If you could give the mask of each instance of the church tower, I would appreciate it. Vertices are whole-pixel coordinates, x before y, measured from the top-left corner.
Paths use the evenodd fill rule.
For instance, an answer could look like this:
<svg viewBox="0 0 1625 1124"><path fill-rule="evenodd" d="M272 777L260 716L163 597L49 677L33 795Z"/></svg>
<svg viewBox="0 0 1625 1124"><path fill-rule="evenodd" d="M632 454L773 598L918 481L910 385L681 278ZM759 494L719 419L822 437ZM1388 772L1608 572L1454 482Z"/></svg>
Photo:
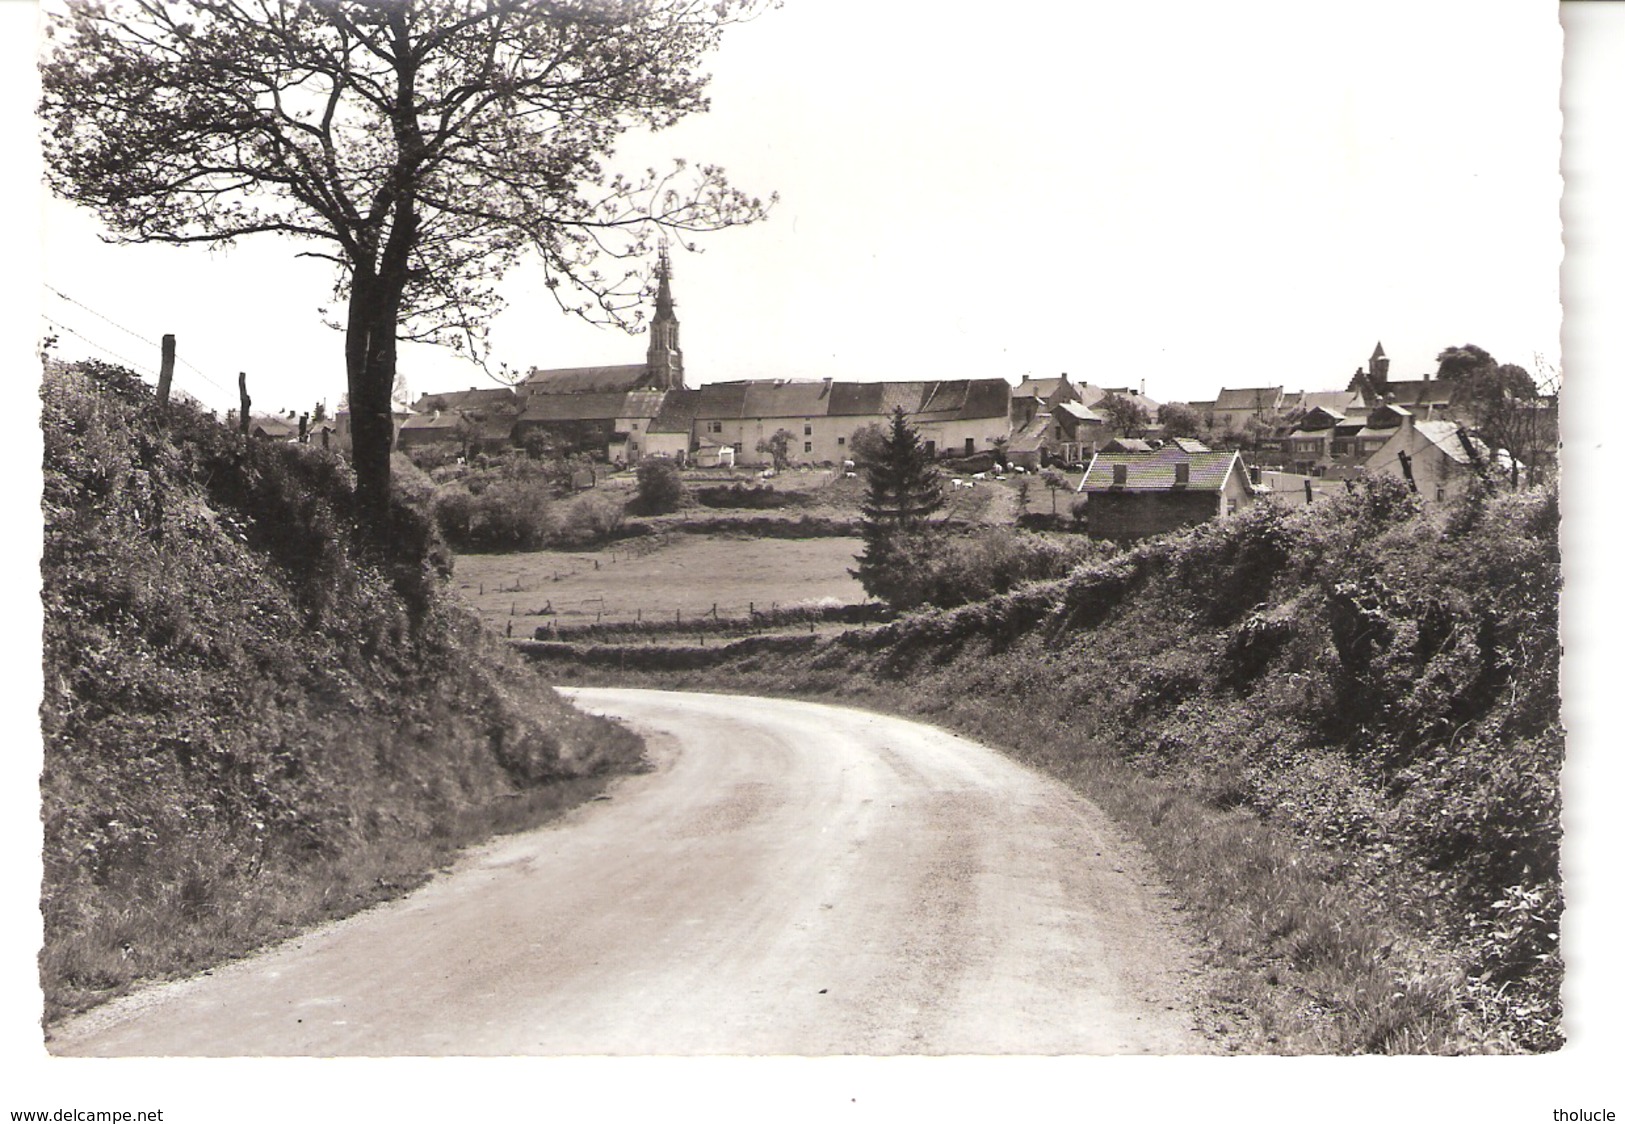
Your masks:
<svg viewBox="0 0 1625 1124"><path fill-rule="evenodd" d="M650 339L648 348L646 385L654 389L684 389L683 361L679 340L679 325L675 315L670 285L670 262L666 248L661 246L656 271L658 282L655 311L650 328Z"/></svg>
<svg viewBox="0 0 1625 1124"><path fill-rule="evenodd" d="M1385 390L1388 382L1389 361L1379 340L1370 359L1370 372L1372 380L1379 390Z"/></svg>

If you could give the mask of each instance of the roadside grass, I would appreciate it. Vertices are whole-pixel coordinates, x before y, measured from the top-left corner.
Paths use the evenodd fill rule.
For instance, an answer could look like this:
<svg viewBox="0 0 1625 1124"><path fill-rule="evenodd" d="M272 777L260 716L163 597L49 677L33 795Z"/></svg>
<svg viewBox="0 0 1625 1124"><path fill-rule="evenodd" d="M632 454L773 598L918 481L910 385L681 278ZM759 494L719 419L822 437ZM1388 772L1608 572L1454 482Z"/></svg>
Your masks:
<svg viewBox="0 0 1625 1124"><path fill-rule="evenodd" d="M139 377L113 367L50 365L45 369L42 575L44 692L40 708L43 944L38 961L47 1024L127 990L138 980L192 972L413 888L464 846L497 832L534 827L595 794L613 776L643 768L643 742L627 727L574 710L447 593L445 553L424 510L398 494L390 542L371 541L350 522L354 482L342 460L317 449L247 440L182 404L159 409Z"/></svg>
<svg viewBox="0 0 1625 1124"><path fill-rule="evenodd" d="M100 887L94 899L80 898L56 920L57 938L47 941L38 958L45 999L43 1021L46 1027L158 979L178 978L213 968L309 930L412 892L440 872L447 872L463 850L497 836L541 828L604 791L615 778L607 773L559 780L537 789L505 793L486 803L459 808L421 834L398 835L363 843L336 857L320 858L289 866L272 861L256 868L222 869L218 858L231 847L225 839L178 839L167 846L162 875L117 880Z"/></svg>
<svg viewBox="0 0 1625 1124"><path fill-rule="evenodd" d="M980 739L1073 785L1145 845L1206 942L1218 982L1212 997L1240 1048L1276 1052L1541 1052L1561 1046L1560 764L1557 502L1550 490L1476 497L1444 510L1423 506L1400 485L1379 481L1296 513L1267 505L957 609L922 611L830 640L735 644L724 651L534 645L528 653L570 679L821 697L927 719Z"/></svg>
<svg viewBox="0 0 1625 1124"><path fill-rule="evenodd" d="M1147 851L1178 901L1174 908L1198 943L1203 963L1198 1020L1229 1052L1284 1055L1383 1053L1446 1054L1516 1052L1516 1045L1463 1007L1462 972L1449 952L1385 914L1381 896L1366 889L1338 857L1278 831L1250 809L1215 805L1170 776L1151 775L1124 762L1121 751L1035 712L1018 697L987 693L946 673L904 684L882 681L836 663L837 643L808 658L750 658L691 671L628 671L550 660L561 680L586 685L629 685L812 698L928 721L989 744L1080 792Z"/></svg>

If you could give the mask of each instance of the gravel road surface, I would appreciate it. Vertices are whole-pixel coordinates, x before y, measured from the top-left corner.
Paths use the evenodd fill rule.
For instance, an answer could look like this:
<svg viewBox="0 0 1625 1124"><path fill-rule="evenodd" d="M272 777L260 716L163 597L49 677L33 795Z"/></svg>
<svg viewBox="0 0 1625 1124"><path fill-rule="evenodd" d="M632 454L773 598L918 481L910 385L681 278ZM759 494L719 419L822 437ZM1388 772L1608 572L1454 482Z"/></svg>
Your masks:
<svg viewBox="0 0 1625 1124"><path fill-rule="evenodd" d="M554 825L482 846L419 891L194 979L152 987L60 1026L47 1046L62 1055L1051 1054L1194 1053L1212 1048L1192 1027L1193 958L1148 867L1093 807L1063 787L976 743L918 723L856 710L786 700L607 688L566 690L583 708L622 717L646 733L656 770L627 779Z"/></svg>

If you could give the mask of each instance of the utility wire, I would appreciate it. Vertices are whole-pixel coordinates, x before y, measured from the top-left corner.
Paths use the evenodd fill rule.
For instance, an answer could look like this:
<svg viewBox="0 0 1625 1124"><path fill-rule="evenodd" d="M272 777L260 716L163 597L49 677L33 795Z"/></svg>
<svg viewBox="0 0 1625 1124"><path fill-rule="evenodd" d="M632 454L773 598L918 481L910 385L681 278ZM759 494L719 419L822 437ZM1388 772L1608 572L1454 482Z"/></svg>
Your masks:
<svg viewBox="0 0 1625 1124"><path fill-rule="evenodd" d="M156 374L150 367L133 361L69 326L55 320L48 316L44 316L47 323L78 338L82 341L103 354L124 364L134 370L151 375Z"/></svg>
<svg viewBox="0 0 1625 1124"><path fill-rule="evenodd" d="M97 310L45 283L45 287L60 298L84 309L105 322L151 347L156 348L160 346L144 336L120 324ZM216 389L224 392L225 388L215 381L184 357L177 355L177 361L183 364ZM85 339L79 332L72 333Z"/></svg>

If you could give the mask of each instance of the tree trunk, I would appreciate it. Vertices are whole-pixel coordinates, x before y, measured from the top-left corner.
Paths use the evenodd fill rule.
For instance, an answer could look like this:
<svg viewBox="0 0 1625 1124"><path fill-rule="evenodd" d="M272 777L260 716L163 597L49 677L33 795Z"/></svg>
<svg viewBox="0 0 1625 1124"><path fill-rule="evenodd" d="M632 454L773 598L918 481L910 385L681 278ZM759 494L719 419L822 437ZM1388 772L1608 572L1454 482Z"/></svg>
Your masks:
<svg viewBox="0 0 1625 1124"><path fill-rule="evenodd" d="M358 269L352 281L346 337L346 360L352 436L352 462L356 477L357 518L382 539L388 535L390 519L390 458L394 437L391 395L395 375L398 293L391 301L387 286L375 277L364 277Z"/></svg>

